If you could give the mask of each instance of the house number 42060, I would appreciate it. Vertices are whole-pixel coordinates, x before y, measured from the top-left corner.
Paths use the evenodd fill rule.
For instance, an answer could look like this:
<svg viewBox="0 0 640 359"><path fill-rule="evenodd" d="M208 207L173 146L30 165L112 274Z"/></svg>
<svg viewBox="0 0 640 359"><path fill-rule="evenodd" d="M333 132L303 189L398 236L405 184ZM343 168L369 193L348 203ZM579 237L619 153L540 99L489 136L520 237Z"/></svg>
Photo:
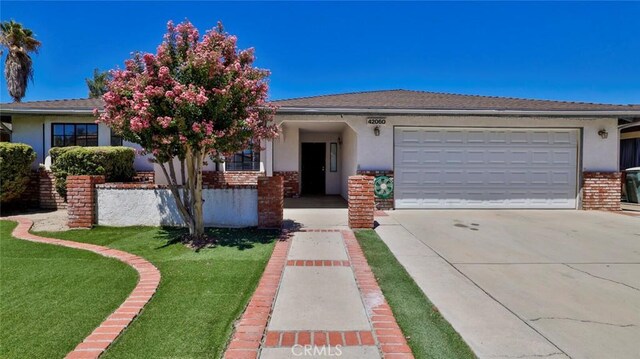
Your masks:
<svg viewBox="0 0 640 359"><path fill-rule="evenodd" d="M367 120L367 124L372 125L385 125L386 123L386 119L382 118L368 118Z"/></svg>

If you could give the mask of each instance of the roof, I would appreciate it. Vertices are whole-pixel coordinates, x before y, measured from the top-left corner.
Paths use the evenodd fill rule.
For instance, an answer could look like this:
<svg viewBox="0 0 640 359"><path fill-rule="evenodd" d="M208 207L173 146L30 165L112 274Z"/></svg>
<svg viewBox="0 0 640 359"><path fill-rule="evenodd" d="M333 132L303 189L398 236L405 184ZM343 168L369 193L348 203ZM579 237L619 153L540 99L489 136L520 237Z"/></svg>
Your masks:
<svg viewBox="0 0 640 359"><path fill-rule="evenodd" d="M630 105L599 104L593 103L525 99L501 97L454 94L406 90L381 90L296 98L272 101L279 106L279 113L348 113L352 112L381 113L435 113L486 114L547 114L570 115L601 115L640 116L640 104ZM92 112L94 108L102 108L103 104L102 99L68 99L0 104L0 113L65 114L87 114Z"/></svg>
<svg viewBox="0 0 640 359"><path fill-rule="evenodd" d="M621 105L541 100L486 96L470 95L404 90L383 90L377 91L359 92L288 99L274 101L275 104L284 108L348 109L409 110L472 111L538 111L542 112L565 111L631 111L640 113L640 104L634 105Z"/></svg>

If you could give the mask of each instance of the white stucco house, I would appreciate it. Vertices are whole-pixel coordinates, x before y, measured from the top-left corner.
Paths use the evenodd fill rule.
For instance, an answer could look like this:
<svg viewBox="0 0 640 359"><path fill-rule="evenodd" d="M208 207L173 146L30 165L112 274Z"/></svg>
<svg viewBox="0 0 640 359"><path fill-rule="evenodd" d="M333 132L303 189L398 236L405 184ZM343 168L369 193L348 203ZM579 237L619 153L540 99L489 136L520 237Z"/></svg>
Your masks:
<svg viewBox="0 0 640 359"><path fill-rule="evenodd" d="M608 185L614 188L620 172L620 127L640 120L640 105L614 105L461 95L403 90L385 90L309 97L275 101L279 108L275 120L282 127L279 138L264 144L261 153L242 152L222 166L211 164L209 170L231 174L285 176L285 195L338 195L347 198L347 177L358 174L384 175L394 179L394 195L388 199L380 199L379 206L389 208L525 208L574 209L582 206L585 179L597 176L613 179ZM95 125L90 111L103 105L100 100L82 99L30 102L0 105L3 121L11 123L11 141L28 143L37 151L37 163L46 163L48 150L55 145L131 145L112 135L105 125ZM140 156L135 163L137 170L150 171L154 166L146 159Z"/></svg>

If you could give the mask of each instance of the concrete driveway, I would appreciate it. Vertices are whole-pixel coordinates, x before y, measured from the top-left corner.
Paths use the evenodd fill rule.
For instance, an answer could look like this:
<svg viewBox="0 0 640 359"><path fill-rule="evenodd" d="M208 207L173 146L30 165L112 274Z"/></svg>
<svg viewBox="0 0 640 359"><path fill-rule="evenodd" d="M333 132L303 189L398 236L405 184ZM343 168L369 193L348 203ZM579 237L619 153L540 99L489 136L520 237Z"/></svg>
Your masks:
<svg viewBox="0 0 640 359"><path fill-rule="evenodd" d="M381 224L376 230L422 289L479 356L484 358L513 357L640 358L640 218L611 213L578 211L495 211L485 210L428 211L398 210L388 212L389 216L376 218Z"/></svg>

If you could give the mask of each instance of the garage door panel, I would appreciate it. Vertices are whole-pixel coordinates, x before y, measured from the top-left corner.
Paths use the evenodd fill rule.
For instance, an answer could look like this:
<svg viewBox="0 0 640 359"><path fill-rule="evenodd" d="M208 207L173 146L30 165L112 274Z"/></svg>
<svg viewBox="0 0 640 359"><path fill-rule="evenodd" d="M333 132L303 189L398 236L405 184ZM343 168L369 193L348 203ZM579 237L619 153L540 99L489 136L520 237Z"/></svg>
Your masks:
<svg viewBox="0 0 640 359"><path fill-rule="evenodd" d="M573 129L559 130L500 129L396 128L394 156L395 162L395 194L396 208L576 208L576 184L578 131Z"/></svg>

